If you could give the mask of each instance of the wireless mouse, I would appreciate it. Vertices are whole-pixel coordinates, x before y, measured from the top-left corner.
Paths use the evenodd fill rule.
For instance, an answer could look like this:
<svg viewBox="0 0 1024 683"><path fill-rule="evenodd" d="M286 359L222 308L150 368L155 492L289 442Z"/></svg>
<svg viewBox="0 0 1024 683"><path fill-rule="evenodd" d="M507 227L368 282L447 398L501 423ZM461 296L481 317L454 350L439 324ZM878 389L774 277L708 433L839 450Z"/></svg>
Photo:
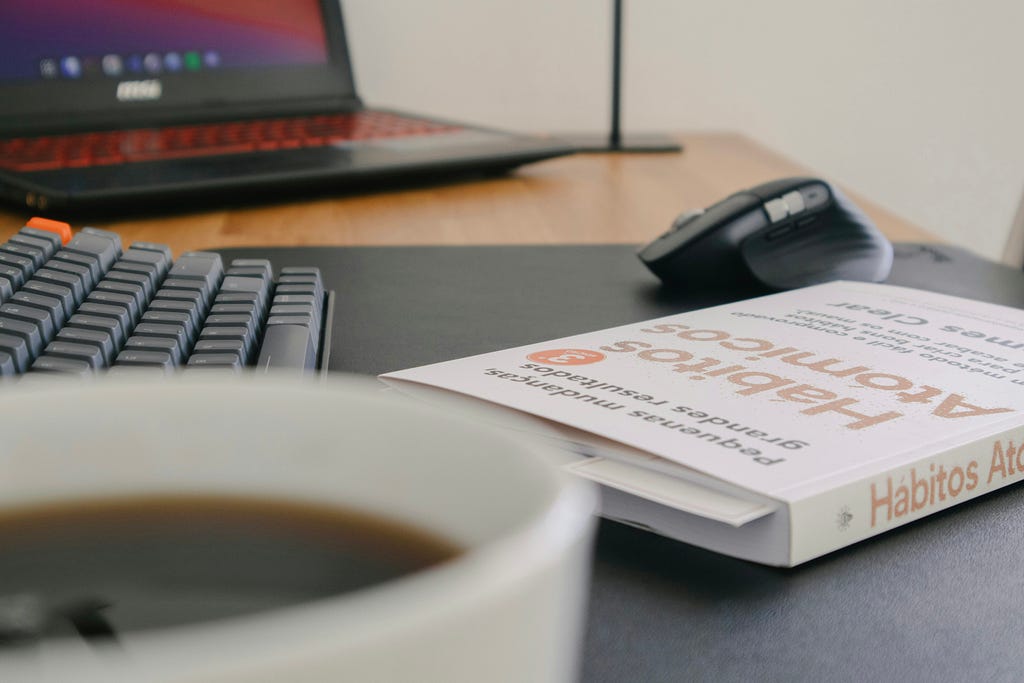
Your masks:
<svg viewBox="0 0 1024 683"><path fill-rule="evenodd" d="M787 178L769 182L734 194L705 209L680 215L667 232L639 250L638 256L665 284L697 286L753 278L771 289L791 289L833 280L882 281L889 276L893 260L892 245L864 213L836 188L826 181L812 178Z"/></svg>

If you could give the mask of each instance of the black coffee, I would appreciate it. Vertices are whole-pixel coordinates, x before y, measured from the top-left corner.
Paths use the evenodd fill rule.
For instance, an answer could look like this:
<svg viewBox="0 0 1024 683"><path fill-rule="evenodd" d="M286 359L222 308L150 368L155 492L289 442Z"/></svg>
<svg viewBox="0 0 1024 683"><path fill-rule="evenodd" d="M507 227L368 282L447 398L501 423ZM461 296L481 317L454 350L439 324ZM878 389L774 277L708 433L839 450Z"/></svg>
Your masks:
<svg viewBox="0 0 1024 683"><path fill-rule="evenodd" d="M460 550L440 538L365 515L312 505L225 498L168 497L120 500L47 507L0 515L0 643L77 633L88 638L115 638L119 632L216 620L324 598L393 579L453 558Z"/></svg>

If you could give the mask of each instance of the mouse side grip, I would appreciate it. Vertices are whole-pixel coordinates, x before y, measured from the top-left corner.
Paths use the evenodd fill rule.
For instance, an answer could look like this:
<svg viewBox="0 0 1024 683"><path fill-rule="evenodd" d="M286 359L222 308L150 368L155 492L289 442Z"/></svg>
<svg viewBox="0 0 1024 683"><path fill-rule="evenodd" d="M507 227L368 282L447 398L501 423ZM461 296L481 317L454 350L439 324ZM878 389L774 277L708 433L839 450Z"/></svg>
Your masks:
<svg viewBox="0 0 1024 683"><path fill-rule="evenodd" d="M746 270L740 258L738 247L745 238L768 225L768 220L762 209L759 198L749 193L737 193L681 224L677 223L670 230L639 250L638 256L652 272L665 282L683 284L700 284L715 281L726 281L744 277Z"/></svg>
<svg viewBox="0 0 1024 683"><path fill-rule="evenodd" d="M805 230L795 230L784 238L772 241L756 236L744 242L740 250L744 262L756 278L774 289L789 289L834 280L850 280L872 282L883 282L890 273L893 261L893 251L891 243L862 211L836 188L832 187L833 205L820 217L818 224Z"/></svg>

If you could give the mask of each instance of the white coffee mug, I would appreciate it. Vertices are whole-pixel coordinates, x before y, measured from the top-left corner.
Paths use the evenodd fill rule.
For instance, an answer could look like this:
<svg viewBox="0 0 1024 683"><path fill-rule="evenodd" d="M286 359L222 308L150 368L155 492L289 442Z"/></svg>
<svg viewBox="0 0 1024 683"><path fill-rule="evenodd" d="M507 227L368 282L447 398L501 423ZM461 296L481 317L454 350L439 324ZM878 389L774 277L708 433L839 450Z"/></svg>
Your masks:
<svg viewBox="0 0 1024 683"><path fill-rule="evenodd" d="M57 502L178 494L249 496L356 509L429 531L466 549L452 560L366 589L253 615L155 630L120 633L118 646L99 647L71 639L45 640L32 646L0 650L0 680L289 682L294 681L538 682L573 680L577 673L596 501L594 489L554 468L545 447L482 424L470 414L454 414L383 392L369 380L337 379L322 384L264 377L212 382L188 378L151 384L108 380L73 386L43 384L0 392L4 444L0 453L0 513Z"/></svg>

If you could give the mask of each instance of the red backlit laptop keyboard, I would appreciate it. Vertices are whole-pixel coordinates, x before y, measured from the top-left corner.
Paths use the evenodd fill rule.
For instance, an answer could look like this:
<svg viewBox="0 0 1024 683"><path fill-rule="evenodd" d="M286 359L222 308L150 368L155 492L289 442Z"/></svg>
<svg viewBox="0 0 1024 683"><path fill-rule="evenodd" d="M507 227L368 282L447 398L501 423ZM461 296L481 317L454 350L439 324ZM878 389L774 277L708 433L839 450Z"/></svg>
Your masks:
<svg viewBox="0 0 1024 683"><path fill-rule="evenodd" d="M455 132L461 127L376 111L359 111L354 113L267 119L199 125L138 129L53 136L23 137L0 141L0 167L14 171L32 171L105 165L190 157L302 148L349 142Z"/></svg>

